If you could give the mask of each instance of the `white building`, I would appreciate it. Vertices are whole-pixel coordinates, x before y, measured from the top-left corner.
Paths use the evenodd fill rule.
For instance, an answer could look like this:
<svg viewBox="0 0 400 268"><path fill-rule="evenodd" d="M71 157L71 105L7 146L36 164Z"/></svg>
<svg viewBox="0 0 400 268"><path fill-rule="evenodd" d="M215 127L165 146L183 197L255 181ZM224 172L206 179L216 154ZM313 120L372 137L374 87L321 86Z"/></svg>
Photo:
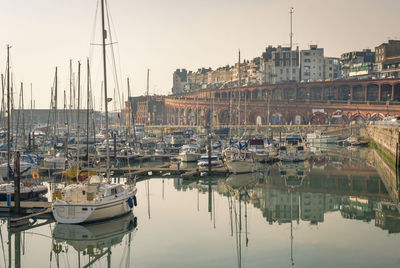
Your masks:
<svg viewBox="0 0 400 268"><path fill-rule="evenodd" d="M268 46L262 56L263 64L262 63L264 78L264 82L268 84L274 84L286 82L299 82L300 80L299 52L298 46L295 51L288 47L282 47L280 46L276 47Z"/></svg>
<svg viewBox="0 0 400 268"><path fill-rule="evenodd" d="M341 71L340 68L340 60L339 58L331 57L325 57L324 60L324 79L327 80L327 79L332 80L340 78Z"/></svg>
<svg viewBox="0 0 400 268"><path fill-rule="evenodd" d="M324 80L324 48L318 48L317 45L310 45L309 50L303 50L300 52L301 64L301 70L300 79L305 82L318 81Z"/></svg>

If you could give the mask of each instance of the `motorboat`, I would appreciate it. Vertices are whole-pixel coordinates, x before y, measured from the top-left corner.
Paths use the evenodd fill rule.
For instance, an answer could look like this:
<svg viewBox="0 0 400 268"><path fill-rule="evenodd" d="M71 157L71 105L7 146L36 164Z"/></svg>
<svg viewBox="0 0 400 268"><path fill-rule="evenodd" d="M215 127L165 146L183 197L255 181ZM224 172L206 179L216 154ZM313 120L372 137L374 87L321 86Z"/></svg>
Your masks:
<svg viewBox="0 0 400 268"><path fill-rule="evenodd" d="M242 150L236 149L236 151L233 155L232 153L229 158L227 158L225 163L228 168L229 172L234 174L245 173L250 173L256 171L256 168L255 153L251 151L247 150Z"/></svg>
<svg viewBox="0 0 400 268"><path fill-rule="evenodd" d="M276 154L273 145L269 146L270 144L266 147L265 142L264 144L264 139L256 138L252 139L250 139L248 145L248 150L254 152L255 154L255 161L262 163L271 162Z"/></svg>
<svg viewBox="0 0 400 268"><path fill-rule="evenodd" d="M43 160L43 167L47 169L56 170L64 170L66 166L66 158L64 154L64 153L59 152L54 156L45 157Z"/></svg>
<svg viewBox="0 0 400 268"><path fill-rule="evenodd" d="M282 162L300 162L308 159L309 155L309 153L306 147L305 143L303 139L300 135L291 135L286 137L284 141L280 143L280 157Z"/></svg>
<svg viewBox="0 0 400 268"><path fill-rule="evenodd" d="M37 172L38 170L38 164L31 155L21 155L20 160L20 175L24 177L29 176L31 176L33 172ZM12 175L14 163L14 159L13 158L10 162L10 166L9 168L7 163L4 163L0 165L0 176L3 178L7 178L9 174Z"/></svg>
<svg viewBox="0 0 400 268"><path fill-rule="evenodd" d="M31 199L38 198L44 195L48 192L48 187L43 185L38 185L30 183L20 183L20 200L27 200ZM7 199L7 195L11 195L11 200L14 200L14 191L15 193L14 183L2 183L4 184L0 184L0 201L6 201Z"/></svg>
<svg viewBox="0 0 400 268"><path fill-rule="evenodd" d="M368 141L360 141L357 137L351 136L344 140L342 140L337 142L338 145L343 146L366 146L368 145Z"/></svg>
<svg viewBox="0 0 400 268"><path fill-rule="evenodd" d="M208 154L204 154L206 155L202 155L198 161L197 165L201 168L208 167L209 161L209 159ZM222 162L217 154L213 153L211 155L211 166L217 166L222 165Z"/></svg>
<svg viewBox="0 0 400 268"><path fill-rule="evenodd" d="M183 145L179 154L179 156L182 162L194 162L198 161L201 155L199 149L197 145L193 144L189 144L187 145Z"/></svg>
<svg viewBox="0 0 400 268"><path fill-rule="evenodd" d="M306 137L307 141L308 142L312 144L329 144L336 143L337 139L338 141L338 136L330 135L328 135L322 132L318 131L312 131L314 132L307 133Z"/></svg>
<svg viewBox="0 0 400 268"><path fill-rule="evenodd" d="M60 198L57 197L52 206L53 215L57 222L68 224L76 224L104 220L124 215L132 210L134 203L136 206L136 196L137 190L136 186L132 185L117 184L106 182L102 176L96 175L90 177L86 183L80 183L68 185L61 191Z"/></svg>

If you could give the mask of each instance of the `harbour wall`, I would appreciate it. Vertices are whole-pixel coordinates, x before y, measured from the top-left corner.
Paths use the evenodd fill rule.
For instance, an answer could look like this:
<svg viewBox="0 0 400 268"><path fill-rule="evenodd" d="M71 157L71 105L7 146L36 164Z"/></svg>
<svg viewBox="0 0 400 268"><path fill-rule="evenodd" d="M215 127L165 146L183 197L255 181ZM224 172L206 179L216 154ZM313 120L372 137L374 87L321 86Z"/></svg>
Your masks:
<svg viewBox="0 0 400 268"><path fill-rule="evenodd" d="M364 127L357 125L347 126L343 127L342 125L251 125L247 126L242 126L239 128L236 126L220 126L219 128L230 128L231 136L239 136L246 134L251 136L264 135L275 137L297 134L305 135L311 131L319 131L333 135L337 135L341 138L346 138L352 135L365 137L366 132L362 130ZM183 131L189 129L206 135L207 131L204 127L177 125L175 126L171 125L166 126L145 126L145 131L160 136L163 132L170 131ZM212 128L212 130L217 130L218 128Z"/></svg>
<svg viewBox="0 0 400 268"><path fill-rule="evenodd" d="M373 140L385 151L390 154L390 156L394 159L395 159L396 153L396 145L399 139L400 127L388 126L369 125L365 128L366 132L366 136Z"/></svg>

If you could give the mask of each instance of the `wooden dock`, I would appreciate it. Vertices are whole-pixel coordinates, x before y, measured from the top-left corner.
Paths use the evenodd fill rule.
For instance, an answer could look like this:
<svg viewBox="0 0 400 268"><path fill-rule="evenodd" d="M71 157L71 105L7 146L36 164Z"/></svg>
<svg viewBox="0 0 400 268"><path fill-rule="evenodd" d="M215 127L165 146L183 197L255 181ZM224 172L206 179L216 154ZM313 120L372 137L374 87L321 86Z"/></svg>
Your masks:
<svg viewBox="0 0 400 268"><path fill-rule="evenodd" d="M51 207L49 207L42 211L35 213L29 214L25 216L15 218L11 218L10 221L10 227L13 228L18 227L29 224L29 220L33 218L36 218L43 215L47 214L52 213L52 211Z"/></svg>
<svg viewBox="0 0 400 268"><path fill-rule="evenodd" d="M52 204L51 202L37 201L21 201L20 204L21 208L26 209L33 209L46 208L51 208ZM1 201L0 204L0 212L10 212L14 206L14 201L11 202L11 206L9 207L7 206L7 202L3 201Z"/></svg>

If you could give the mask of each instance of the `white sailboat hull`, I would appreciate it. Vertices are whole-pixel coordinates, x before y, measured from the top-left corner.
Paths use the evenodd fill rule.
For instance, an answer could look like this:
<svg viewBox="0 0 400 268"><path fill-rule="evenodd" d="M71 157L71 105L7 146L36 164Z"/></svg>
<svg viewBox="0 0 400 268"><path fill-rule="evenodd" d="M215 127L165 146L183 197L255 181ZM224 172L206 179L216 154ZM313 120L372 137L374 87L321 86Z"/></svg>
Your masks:
<svg viewBox="0 0 400 268"><path fill-rule="evenodd" d="M190 154L186 153L187 154L181 154L180 157L182 162L197 162L200 158L200 154L193 154L195 153Z"/></svg>
<svg viewBox="0 0 400 268"><path fill-rule="evenodd" d="M133 198L136 194L136 189L128 193L123 194L110 200L98 202L99 203L75 203L73 204L61 201L57 201L54 203L52 208L54 217L57 222L67 224L78 224L82 223L99 221L114 218L123 215L131 211L131 208L128 203L128 198Z"/></svg>
<svg viewBox="0 0 400 268"><path fill-rule="evenodd" d="M22 174L23 177L27 176L31 176L33 172L37 170L33 165L28 163L20 162L20 171L22 172L25 170L27 170L27 171ZM1 178L7 178L8 176L8 172L7 163L0 165L0 174ZM13 163L11 163L11 168L13 171ZM28 170L26 169L30 169Z"/></svg>

